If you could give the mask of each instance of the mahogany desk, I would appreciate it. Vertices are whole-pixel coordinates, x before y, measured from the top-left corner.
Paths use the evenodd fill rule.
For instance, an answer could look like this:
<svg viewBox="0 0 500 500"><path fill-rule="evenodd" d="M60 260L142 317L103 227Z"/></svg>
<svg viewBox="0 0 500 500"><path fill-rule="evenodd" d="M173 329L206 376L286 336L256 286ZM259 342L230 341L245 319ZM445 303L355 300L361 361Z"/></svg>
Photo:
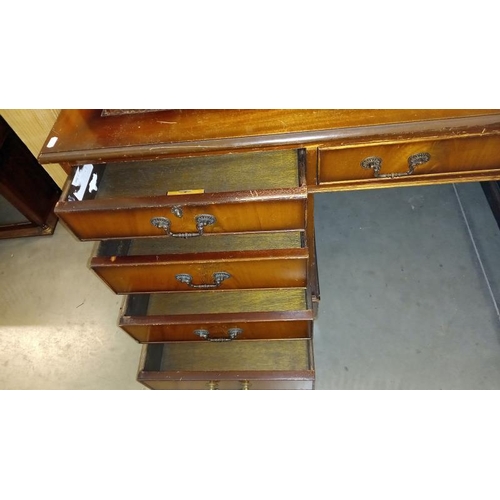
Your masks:
<svg viewBox="0 0 500 500"><path fill-rule="evenodd" d="M60 163L70 175L56 208L57 215L80 240L99 240L89 266L116 293L125 295L118 325L144 346L137 379L151 389L263 389L314 388L314 323L320 299L314 228L314 194L319 192L493 180L500 180L500 112L496 110L168 110L148 112L144 110L66 110L61 113L39 155L40 163Z"/></svg>

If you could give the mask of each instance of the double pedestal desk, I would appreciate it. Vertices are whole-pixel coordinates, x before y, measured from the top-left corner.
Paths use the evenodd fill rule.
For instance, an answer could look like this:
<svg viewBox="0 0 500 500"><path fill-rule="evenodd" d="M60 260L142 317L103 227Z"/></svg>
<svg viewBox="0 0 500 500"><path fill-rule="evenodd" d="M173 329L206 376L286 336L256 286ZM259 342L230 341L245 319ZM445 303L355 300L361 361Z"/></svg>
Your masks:
<svg viewBox="0 0 500 500"><path fill-rule="evenodd" d="M80 240L99 240L89 266L115 293L125 295L118 326L143 345L137 380L151 389L313 389L315 379L313 333L320 297L314 230L314 194L319 192L500 179L500 111L489 110L62 110L39 156L40 163L60 163L69 175L54 212Z"/></svg>

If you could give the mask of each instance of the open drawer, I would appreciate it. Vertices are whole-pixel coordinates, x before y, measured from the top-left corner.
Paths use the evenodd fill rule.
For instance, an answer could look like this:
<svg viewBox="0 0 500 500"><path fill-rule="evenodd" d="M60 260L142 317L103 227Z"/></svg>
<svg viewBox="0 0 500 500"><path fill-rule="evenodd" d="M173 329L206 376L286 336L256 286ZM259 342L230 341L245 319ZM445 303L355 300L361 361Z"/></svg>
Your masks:
<svg viewBox="0 0 500 500"><path fill-rule="evenodd" d="M89 265L117 294L132 293L149 293L161 291L177 291L198 289L271 288L306 286L309 252L304 231L284 231L276 232L228 234L213 235L189 240L165 237L102 241L95 249Z"/></svg>
<svg viewBox="0 0 500 500"><path fill-rule="evenodd" d="M54 210L62 221L82 240L154 236L167 236L185 238L199 237L205 234L294 229L305 229L307 191L305 176L305 150L293 150L175 158L158 160L112 163L95 165L89 164L75 167Z"/></svg>
<svg viewBox="0 0 500 500"><path fill-rule="evenodd" d="M311 339L293 339L289 340L244 341L218 345L207 343L190 344L180 343L157 344L144 346L137 378L139 382L152 389L178 389L182 390L223 389L233 390L244 389L313 389L315 377L312 343Z"/></svg>
<svg viewBox="0 0 500 500"><path fill-rule="evenodd" d="M119 326L139 342L144 343L179 341L201 341L205 343L221 343L251 339L309 338L312 331L312 323L317 311L318 303L312 300L311 290L298 286L297 288L244 290L193 291L129 295L125 298L120 315Z"/></svg>

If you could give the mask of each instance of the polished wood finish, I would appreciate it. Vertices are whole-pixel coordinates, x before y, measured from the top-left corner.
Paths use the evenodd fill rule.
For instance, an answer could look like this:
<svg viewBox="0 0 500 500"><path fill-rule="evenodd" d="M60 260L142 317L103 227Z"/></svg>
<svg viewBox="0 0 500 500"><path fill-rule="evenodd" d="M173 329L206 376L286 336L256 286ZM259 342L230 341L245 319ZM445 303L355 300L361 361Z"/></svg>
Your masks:
<svg viewBox="0 0 500 500"><path fill-rule="evenodd" d="M178 340L189 341L201 340L193 332L198 329L207 329L213 338L225 338L229 328L239 328L243 330L234 342L244 339L257 339L307 337L311 335L312 321L316 313L310 290L303 288L289 288L287 289L265 289L200 291L165 293L160 293L149 295L128 295L123 305L119 325L123 329L139 342L162 342Z"/></svg>
<svg viewBox="0 0 500 500"><path fill-rule="evenodd" d="M292 339L277 341L245 341L215 344L211 343L173 343L144 346L138 374L138 381L151 388L160 389L200 389L204 388L243 389L243 381L250 381L249 389L295 389L299 388L312 389L314 385L314 365L311 341L307 339ZM218 382L218 384L206 384L209 382Z"/></svg>
<svg viewBox="0 0 500 500"><path fill-rule="evenodd" d="M49 235L53 234L57 223L57 217L53 214L54 207L61 193L60 189L5 120L0 115L0 195L2 199L0 203L0 238L6 238Z"/></svg>
<svg viewBox="0 0 500 500"><path fill-rule="evenodd" d="M288 229L304 229L307 197L307 187L305 181L305 153L298 151L268 153L217 156L212 162L204 158L194 160L189 158L165 160L151 163L148 169L143 162L132 163L104 165L99 176L97 192L88 193L81 201L75 201L73 184L78 170L69 178L55 211L64 223L82 240L154 236L165 234L165 230L152 226L151 219L155 217L167 217L171 223L171 231L175 233L196 232L195 216L208 213L216 218L216 222L203 228L205 234L218 233L277 230ZM204 193L184 194L183 190L191 190L202 188ZM245 166L243 173L238 170L239 159ZM172 213L179 207L182 211L180 218ZM216 191L217 185L221 185L221 189Z"/></svg>
<svg viewBox="0 0 500 500"><path fill-rule="evenodd" d="M194 317L190 318L190 323L146 324L132 324L135 319L121 318L120 327L139 343L160 343L176 341L189 342L201 341L206 342L222 342L226 341L237 342L245 340L283 339L312 337L312 324L313 316L306 319L297 319L296 315L279 313L281 314L258 313L246 318L224 320L217 318L201 321ZM208 336L206 340L195 333L198 329L208 331ZM232 328L242 330L232 341L230 336Z"/></svg>
<svg viewBox="0 0 500 500"><path fill-rule="evenodd" d="M480 133L483 128L493 128L497 131L500 124L499 110L324 110L288 109L282 110L262 110L171 110L133 115L102 117L101 110L62 110L40 154L40 162L70 162L74 164L90 161L110 161L137 158L158 158L170 155L216 153L222 151L228 151L275 148L317 147L330 142L369 137L393 137L402 134L412 135L424 131L427 135L456 130L462 131L476 130ZM58 137L57 143L49 149L46 144L54 137Z"/></svg>
<svg viewBox="0 0 500 500"><path fill-rule="evenodd" d="M214 236L187 240L167 237L137 240L104 241L96 250L90 262L90 266L111 288L116 294L187 290L193 288L175 277L180 274L189 274L192 278L192 286L209 285L214 283L214 274L221 271L229 273L229 277L221 282L217 289L288 287L306 286L307 280L309 252L305 245L305 236L300 232L281 232L277 233L258 233Z"/></svg>
<svg viewBox="0 0 500 500"><path fill-rule="evenodd" d="M178 274L187 274L192 276L192 286L213 285L215 273L224 272L231 275L220 283L219 289L306 286L307 270L309 253L306 248L285 250L244 252L235 252L218 254L185 254L181 256L160 256L157 260L134 258L117 260L93 258L91 264L92 269L118 294L164 291L188 290L193 287L176 279Z"/></svg>
<svg viewBox="0 0 500 500"><path fill-rule="evenodd" d="M216 223L205 227L204 234L213 234L258 231L293 230L304 229L307 197L305 190L289 191L285 190L262 194L259 198L253 198L247 193L232 196L214 195L209 198L204 196L203 203L199 195L185 195L170 199L140 198L120 200L120 206L111 204L105 205L94 200L81 203L73 203L59 202L56 206L57 214L69 229L81 240L97 240L101 239L158 236L165 234L163 230L152 225L150 220L155 217L168 217L172 223L171 230L176 233L191 232L196 231L195 216L208 213L216 218ZM183 207L184 216L181 220L172 216L172 209L179 204Z"/></svg>
<svg viewBox="0 0 500 500"><path fill-rule="evenodd" d="M490 135L488 136L461 137L433 140L402 141L374 144L367 146L353 146L329 149L323 148L319 150L319 161L318 172L320 184L335 184L352 189L356 187L374 187L375 182L384 187L388 184L418 184L432 182L438 177L443 180L452 175L454 182L469 180L481 171L481 175L498 177L500 173L500 160L498 153L500 146L500 135ZM373 170L361 167L361 162L368 157L379 157L382 161L380 173L384 175L396 174L400 175L408 172L408 157L419 153L427 153L431 156L429 161L416 167L412 174L394 178L375 178Z"/></svg>
<svg viewBox="0 0 500 500"><path fill-rule="evenodd" d="M213 157L224 153L240 151L263 151L305 148L307 159L307 184L311 193L315 192L422 184L498 179L498 172L495 157L486 152L477 167L473 155L462 157L456 162L454 148L472 147L477 151L484 146L488 152L496 149L496 138L500 133L500 110L171 110L122 116L102 117L100 110L66 110L61 113L48 139L58 137L55 147L43 147L39 157L42 162L54 161L78 163L209 155ZM322 176L318 172L321 162L318 152L323 150L411 142L419 140L429 142L448 140L453 142L435 144L440 161L438 169L435 162L432 174L416 178L366 179L362 182L348 182L331 177L323 158ZM349 167L348 180L359 179L357 163ZM477 139L476 143L453 143L455 139ZM452 156L447 164L448 153ZM449 151L442 154L443 147Z"/></svg>
<svg viewBox="0 0 500 500"><path fill-rule="evenodd" d="M126 296L118 325L138 341L145 343L137 380L153 389L262 388L314 388L313 325L320 297L314 229L314 195L319 192L453 182L500 179L497 151L500 146L500 110L171 110L104 116L100 110L63 110L40 154L40 162L61 161L67 170L87 163L104 170L97 192L75 204L69 182L56 210L80 239L107 239L94 256L92 265L108 283L116 277L115 290L142 292ZM219 264L233 267L235 289L229 289L230 280L219 289L200 291L182 289L158 293L157 286L172 288L173 284L163 272L190 272L181 266L191 266L195 282L206 282L214 271L229 271ZM217 220L196 242L175 242L170 252L158 248L158 240L173 238L150 226L151 217L169 217L172 231L179 233L194 231L193 217L201 213L213 214ZM274 248L270 241L250 248L237 243L233 236L251 237L253 233L305 230L304 245ZM361 167L361 161L370 156L382 157L381 174L393 174L381 179ZM406 176L408 156L422 152L430 153L430 160ZM217 237L227 238L225 246L214 248ZM230 341L231 328L242 331ZM299 261L304 267L290 271ZM153 284L156 293L145 293ZM181 207L182 216L172 215ZM201 338L194 330L205 330ZM187 189L197 193L178 193Z"/></svg>
<svg viewBox="0 0 500 500"><path fill-rule="evenodd" d="M256 380L253 372L246 374L242 372L225 372L228 376L232 376L234 380L219 380L213 381L199 380L204 374L200 372L196 373L188 372L186 378L177 381L173 380L162 380L162 377L169 374L162 373L156 374L151 373L145 374L140 373L138 377L138 381L150 389L159 390L242 390L247 387L250 390L314 390L314 374L299 372L279 372L280 380L273 379L273 375L276 376L276 372L260 372L261 379Z"/></svg>

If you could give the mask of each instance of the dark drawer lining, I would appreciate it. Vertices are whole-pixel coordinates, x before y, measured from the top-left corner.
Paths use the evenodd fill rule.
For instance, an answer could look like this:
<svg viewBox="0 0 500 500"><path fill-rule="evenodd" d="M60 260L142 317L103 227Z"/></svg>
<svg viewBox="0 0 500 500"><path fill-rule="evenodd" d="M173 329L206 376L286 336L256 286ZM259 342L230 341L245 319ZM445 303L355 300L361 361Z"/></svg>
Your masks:
<svg viewBox="0 0 500 500"><path fill-rule="evenodd" d="M225 343L176 343L154 344L146 346L146 353L143 371L147 372L180 371L305 371L314 369L310 351L311 347L310 341L305 339L286 340L244 341Z"/></svg>
<svg viewBox="0 0 500 500"><path fill-rule="evenodd" d="M281 151L259 152L180 158L170 158L161 160L112 163L106 164L100 179L98 191L94 194L96 199L106 199L151 196L164 196L168 193L189 190L200 190L205 193L248 191L293 188L301 186L302 165L302 153L295 149Z"/></svg>
<svg viewBox="0 0 500 500"><path fill-rule="evenodd" d="M132 294L127 297L123 316L138 317L195 314L214 314L289 311L305 311L309 309L307 290L302 288L284 289L236 290L204 291L191 291L153 294Z"/></svg>
<svg viewBox="0 0 500 500"><path fill-rule="evenodd" d="M100 243L96 252L97 257L156 255L216 252L264 250L299 248L304 248L305 242L303 231L283 231L281 232L271 232L239 234L221 234L188 239L163 237L142 239L108 240Z"/></svg>

